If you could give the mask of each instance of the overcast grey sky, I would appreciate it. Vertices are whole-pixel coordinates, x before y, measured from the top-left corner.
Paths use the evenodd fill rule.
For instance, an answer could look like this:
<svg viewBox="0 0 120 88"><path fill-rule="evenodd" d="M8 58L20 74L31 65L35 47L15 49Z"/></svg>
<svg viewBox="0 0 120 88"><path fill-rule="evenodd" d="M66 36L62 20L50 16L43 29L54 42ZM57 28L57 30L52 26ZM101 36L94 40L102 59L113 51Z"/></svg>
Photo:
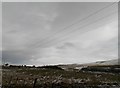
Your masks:
<svg viewBox="0 0 120 88"><path fill-rule="evenodd" d="M80 63L78 64L92 62L102 60L118 59L118 54L117 50L118 46L118 32L117 3L103 2L48 2L14 2L4 2L2 5L2 16L3 30L2 35L3 33L2 39L3 43L2 50L2 55L3 61L13 64L43 65L48 64L65 64Z"/></svg>

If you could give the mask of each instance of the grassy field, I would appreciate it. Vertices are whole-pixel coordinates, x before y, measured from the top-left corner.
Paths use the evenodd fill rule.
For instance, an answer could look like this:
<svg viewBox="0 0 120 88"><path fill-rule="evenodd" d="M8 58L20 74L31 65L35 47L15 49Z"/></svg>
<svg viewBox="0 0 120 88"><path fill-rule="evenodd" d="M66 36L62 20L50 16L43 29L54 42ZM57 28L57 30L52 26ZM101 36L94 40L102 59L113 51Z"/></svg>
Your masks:
<svg viewBox="0 0 120 88"><path fill-rule="evenodd" d="M50 67L40 68L30 67L32 68L26 67L3 67L3 75L2 88L120 88L120 73L104 72L95 71L74 70L66 71L56 67L52 68Z"/></svg>

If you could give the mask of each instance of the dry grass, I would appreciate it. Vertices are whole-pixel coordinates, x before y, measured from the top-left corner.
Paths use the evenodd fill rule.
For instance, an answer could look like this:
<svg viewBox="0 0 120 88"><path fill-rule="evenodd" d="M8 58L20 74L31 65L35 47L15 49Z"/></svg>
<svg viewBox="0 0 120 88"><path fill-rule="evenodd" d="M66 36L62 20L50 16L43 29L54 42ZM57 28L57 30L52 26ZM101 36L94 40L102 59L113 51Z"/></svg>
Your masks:
<svg viewBox="0 0 120 88"><path fill-rule="evenodd" d="M97 73L91 72L86 72L74 70L72 71L66 71L58 69L50 69L44 68L46 69L40 68L12 68L8 67L10 68L3 69L3 88L8 88L6 87L10 86L10 88L33 88L33 86L35 78L37 78L37 80L35 88L90 88L91 85L92 87L93 88L101 88L106 85L107 86L111 86L113 88L112 86L116 86L120 86L120 74L114 73L107 73L95 72ZM106 88L108 87L104 87Z"/></svg>

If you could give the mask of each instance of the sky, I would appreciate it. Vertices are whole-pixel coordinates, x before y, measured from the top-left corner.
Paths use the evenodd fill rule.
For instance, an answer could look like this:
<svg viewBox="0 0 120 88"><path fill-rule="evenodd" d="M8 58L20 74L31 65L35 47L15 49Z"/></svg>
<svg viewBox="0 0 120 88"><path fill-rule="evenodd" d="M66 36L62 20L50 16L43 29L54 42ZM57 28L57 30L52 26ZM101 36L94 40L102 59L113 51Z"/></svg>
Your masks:
<svg viewBox="0 0 120 88"><path fill-rule="evenodd" d="M1 35L0 40L0 64L2 64L2 51L1 53L2 49L2 13L0 13L0 37ZM2 12L2 3L0 1L0 12Z"/></svg>
<svg viewBox="0 0 120 88"><path fill-rule="evenodd" d="M118 57L118 21L117 14L118 16L117 7L117 3L109 2L3 2L2 5L2 28L3 26L2 35L2 45L1 49L3 62L5 62L11 64L15 64L38 65L43 65L64 64L79 64L105 60L117 59Z"/></svg>

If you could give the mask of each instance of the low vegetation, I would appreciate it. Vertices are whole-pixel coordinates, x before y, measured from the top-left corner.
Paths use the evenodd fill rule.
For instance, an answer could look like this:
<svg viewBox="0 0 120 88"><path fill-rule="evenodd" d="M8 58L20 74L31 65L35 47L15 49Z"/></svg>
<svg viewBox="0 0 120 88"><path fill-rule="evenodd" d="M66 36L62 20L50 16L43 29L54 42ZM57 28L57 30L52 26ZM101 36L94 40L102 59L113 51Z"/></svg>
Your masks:
<svg viewBox="0 0 120 88"><path fill-rule="evenodd" d="M81 69L83 70L76 70L74 69L69 71L64 70L61 68L57 66L48 66L38 67L32 66L34 67L22 66L3 66L3 75L2 88L120 88L120 73L118 72L114 72L110 71L106 72L105 73L104 68L109 68L116 69L120 68L119 66L107 66L109 67L103 66L88 67ZM98 71L98 69L103 69L103 71L101 70ZM97 68L97 72L96 70Z"/></svg>

